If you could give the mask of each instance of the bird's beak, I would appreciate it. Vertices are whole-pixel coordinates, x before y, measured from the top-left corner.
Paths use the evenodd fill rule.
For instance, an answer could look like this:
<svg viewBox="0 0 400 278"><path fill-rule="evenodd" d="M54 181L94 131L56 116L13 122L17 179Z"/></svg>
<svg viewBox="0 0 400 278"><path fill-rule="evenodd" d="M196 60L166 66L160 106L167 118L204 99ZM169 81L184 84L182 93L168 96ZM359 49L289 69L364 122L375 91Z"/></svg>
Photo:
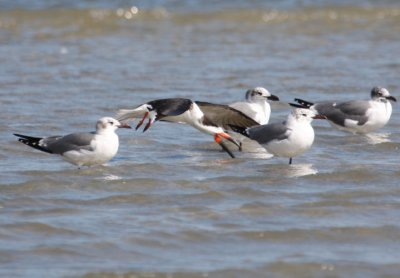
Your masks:
<svg viewBox="0 0 400 278"><path fill-rule="evenodd" d="M268 100L277 101L279 101L279 97L274 95L270 95L272 96L267 97Z"/></svg>
<svg viewBox="0 0 400 278"><path fill-rule="evenodd" d="M231 142L237 146L238 146L239 149L241 149L241 145L228 134L224 132L219 133L215 134L214 139L223 149L225 151L233 158L235 158L234 154L229 150L222 140L222 138L223 138Z"/></svg>
<svg viewBox="0 0 400 278"><path fill-rule="evenodd" d="M388 96L387 98L386 96L386 99L396 102L397 102L397 99L396 98L392 96Z"/></svg>
<svg viewBox="0 0 400 278"><path fill-rule="evenodd" d="M240 151L241 149L241 144L230 136L230 135L224 132L220 133L218 135L229 141L235 145L239 148Z"/></svg>
<svg viewBox="0 0 400 278"><path fill-rule="evenodd" d="M316 115L312 118L315 119L327 119L327 117L323 115L319 114Z"/></svg>
<svg viewBox="0 0 400 278"><path fill-rule="evenodd" d="M120 125L118 125L118 128L126 128L130 129L132 127L126 123L120 123Z"/></svg>

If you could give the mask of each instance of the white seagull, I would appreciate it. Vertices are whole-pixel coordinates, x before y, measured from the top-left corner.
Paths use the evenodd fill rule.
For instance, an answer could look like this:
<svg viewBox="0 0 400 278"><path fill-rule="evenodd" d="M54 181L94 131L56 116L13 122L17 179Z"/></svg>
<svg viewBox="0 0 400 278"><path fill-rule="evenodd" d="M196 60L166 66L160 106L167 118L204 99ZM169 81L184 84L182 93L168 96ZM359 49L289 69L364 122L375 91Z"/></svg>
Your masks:
<svg viewBox="0 0 400 278"><path fill-rule="evenodd" d="M292 111L284 122L257 126L252 128L242 129L235 127L232 128L251 139L256 141L269 152L277 156L289 157L289 164L292 164L292 158L301 154L307 150L312 146L314 139L314 131L311 125L312 119L323 119L325 118L308 109L297 108Z"/></svg>
<svg viewBox="0 0 400 278"><path fill-rule="evenodd" d="M137 129L148 119L143 131L146 131L154 122L159 120L164 121L180 123L185 123L190 125L202 132L214 136L214 140L234 159L233 153L225 146L223 138L235 144L240 148L240 144L229 135L226 131L232 125L243 127L249 127L259 124L239 111L225 105L221 105L204 102L195 102L189 99L181 98L170 98L166 99L157 99L140 105L133 109L122 109L118 111L116 117L119 121L123 121L137 118L141 119L135 128Z"/></svg>
<svg viewBox="0 0 400 278"><path fill-rule="evenodd" d="M56 154L61 155L63 159L79 167L84 166L89 166L103 164L112 159L117 153L119 146L119 142L118 135L114 132L119 128L130 128L128 124L121 123L115 119L110 117L103 117L96 122L96 132L74 133L63 136L39 137L34 137L18 134L13 134L20 138L17 140L23 143L38 150L52 154Z"/></svg>
<svg viewBox="0 0 400 278"><path fill-rule="evenodd" d="M279 99L277 96L273 95L266 89L262 87L257 87L248 90L245 95L246 101L240 102L236 102L229 105L231 107L235 109L240 111L251 118L257 122L261 125L267 124L269 121L271 112L271 108L268 100L279 101Z"/></svg>
<svg viewBox="0 0 400 278"><path fill-rule="evenodd" d="M392 109L391 101L396 102L396 98L390 95L389 91L387 89L380 87L374 87L371 91L371 100L355 100L343 102L329 102L313 103L300 99L296 99L294 100L300 104L300 106L309 108L319 114L325 116L332 125L340 129L354 133L366 134L377 130L385 126L391 117ZM290 104L298 107L298 105Z"/></svg>

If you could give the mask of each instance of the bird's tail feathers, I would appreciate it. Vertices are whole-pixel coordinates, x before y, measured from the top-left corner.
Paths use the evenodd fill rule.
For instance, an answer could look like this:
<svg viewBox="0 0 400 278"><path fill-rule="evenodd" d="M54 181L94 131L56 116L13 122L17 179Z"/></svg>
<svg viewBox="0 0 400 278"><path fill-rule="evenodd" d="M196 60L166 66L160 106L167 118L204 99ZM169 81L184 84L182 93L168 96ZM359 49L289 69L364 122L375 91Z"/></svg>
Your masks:
<svg viewBox="0 0 400 278"><path fill-rule="evenodd" d="M294 103L289 103L290 106L297 108L307 108L309 107L300 104Z"/></svg>
<svg viewBox="0 0 400 278"><path fill-rule="evenodd" d="M233 131L238 133L244 136L249 137L248 131L247 133L248 128L239 126L231 125L228 126L233 130Z"/></svg>
<svg viewBox="0 0 400 278"><path fill-rule="evenodd" d="M298 103L304 107L301 108L309 108L314 105L314 103L301 99L295 98L294 100Z"/></svg>
<svg viewBox="0 0 400 278"><path fill-rule="evenodd" d="M18 137L19 137L18 140L20 142L31 147L44 152L51 153L52 153L51 151L44 147L40 146L40 142L43 138L38 137L34 137L25 135L17 134L13 134Z"/></svg>
<svg viewBox="0 0 400 278"><path fill-rule="evenodd" d="M118 111L115 118L119 121L122 121L130 119L141 118L145 115L146 112L149 112L149 110L146 104L144 104L134 109L122 109L118 110Z"/></svg>

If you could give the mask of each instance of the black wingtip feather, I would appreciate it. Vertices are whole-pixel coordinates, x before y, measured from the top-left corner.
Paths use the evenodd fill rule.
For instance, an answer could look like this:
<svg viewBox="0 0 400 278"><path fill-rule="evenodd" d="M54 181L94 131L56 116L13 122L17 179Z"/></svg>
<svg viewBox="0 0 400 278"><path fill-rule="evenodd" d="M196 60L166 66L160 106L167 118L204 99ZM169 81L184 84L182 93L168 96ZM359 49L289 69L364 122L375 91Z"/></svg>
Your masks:
<svg viewBox="0 0 400 278"><path fill-rule="evenodd" d="M233 131L243 135L247 137L249 137L249 135L247 131L247 128L233 125L229 125L229 126Z"/></svg>
<svg viewBox="0 0 400 278"><path fill-rule="evenodd" d="M309 107L299 104L291 103L288 104L291 106L297 108L309 108Z"/></svg>
<svg viewBox="0 0 400 278"><path fill-rule="evenodd" d="M308 108L312 106L313 104L314 106L314 103L306 101L306 100L295 98L294 100L299 103L299 104L304 106Z"/></svg>
<svg viewBox="0 0 400 278"><path fill-rule="evenodd" d="M25 135L17 134L12 134L18 137L18 141L26 145L41 151L48 153L52 153L51 151L39 145L40 140L44 139L43 138L37 137L33 137Z"/></svg>
<svg viewBox="0 0 400 278"><path fill-rule="evenodd" d="M13 135L24 139L31 140L40 140L43 138L39 137L34 137L25 135L19 134L14 133Z"/></svg>

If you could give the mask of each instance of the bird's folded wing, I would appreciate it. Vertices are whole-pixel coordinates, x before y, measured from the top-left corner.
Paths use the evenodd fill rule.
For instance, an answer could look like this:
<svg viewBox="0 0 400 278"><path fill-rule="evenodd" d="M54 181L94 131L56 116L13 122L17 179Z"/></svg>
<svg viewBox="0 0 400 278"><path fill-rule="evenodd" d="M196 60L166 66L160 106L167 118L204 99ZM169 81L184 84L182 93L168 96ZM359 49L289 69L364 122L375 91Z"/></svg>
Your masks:
<svg viewBox="0 0 400 278"><path fill-rule="evenodd" d="M254 127L247 130L249 137L250 138L256 141L261 144L266 144L274 140L278 140L278 141L282 140L287 139L289 135L291 130L287 128L285 124L283 123L272 123L274 124L263 125Z"/></svg>
<svg viewBox="0 0 400 278"><path fill-rule="evenodd" d="M41 144L51 151L56 154L62 154L68 151L77 150L82 150L82 149L91 151L92 149L91 142L94 138L95 134L93 133L75 133L64 136L59 136L47 137L42 139Z"/></svg>
<svg viewBox="0 0 400 278"><path fill-rule="evenodd" d="M368 101L347 101L349 102L336 103L338 104L332 103L320 103L314 106L319 114L326 116L328 119L337 124L344 126L346 120L351 120L356 121L360 125L364 124L368 119L366 115L367 111L370 107Z"/></svg>

